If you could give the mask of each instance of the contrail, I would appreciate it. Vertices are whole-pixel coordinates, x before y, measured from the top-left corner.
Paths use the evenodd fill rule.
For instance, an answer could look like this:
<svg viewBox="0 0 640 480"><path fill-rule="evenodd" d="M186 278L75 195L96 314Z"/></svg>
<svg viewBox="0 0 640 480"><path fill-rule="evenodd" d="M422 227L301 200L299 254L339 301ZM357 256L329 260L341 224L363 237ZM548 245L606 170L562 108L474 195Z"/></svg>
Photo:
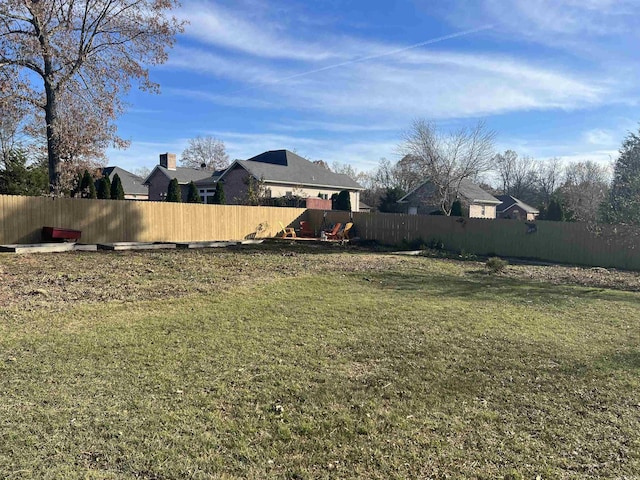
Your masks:
<svg viewBox="0 0 640 480"><path fill-rule="evenodd" d="M257 88L261 86L277 84L287 80L301 77L358 63L390 56L424 46L442 42L448 40L469 35L487 30L492 29L494 25L486 25L481 27L439 37L401 48L379 54L372 55L346 61L316 69L287 76L272 82L266 82L256 86L243 89L238 91L240 92Z"/></svg>

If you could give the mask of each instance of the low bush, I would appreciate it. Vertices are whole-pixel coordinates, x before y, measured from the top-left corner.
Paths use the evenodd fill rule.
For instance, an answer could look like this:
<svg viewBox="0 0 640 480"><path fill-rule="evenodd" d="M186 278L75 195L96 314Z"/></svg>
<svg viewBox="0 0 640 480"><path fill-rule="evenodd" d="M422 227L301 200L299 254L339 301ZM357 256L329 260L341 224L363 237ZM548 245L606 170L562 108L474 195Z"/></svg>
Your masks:
<svg viewBox="0 0 640 480"><path fill-rule="evenodd" d="M489 257L486 262L486 268L492 273L500 273L505 269L508 264L508 262L498 257Z"/></svg>

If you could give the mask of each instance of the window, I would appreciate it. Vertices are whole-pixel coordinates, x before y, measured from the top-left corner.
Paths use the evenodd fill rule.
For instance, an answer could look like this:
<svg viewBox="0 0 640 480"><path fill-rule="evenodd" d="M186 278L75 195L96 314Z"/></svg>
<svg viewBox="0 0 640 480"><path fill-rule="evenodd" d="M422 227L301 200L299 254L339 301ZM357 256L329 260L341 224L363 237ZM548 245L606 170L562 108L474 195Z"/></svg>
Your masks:
<svg viewBox="0 0 640 480"><path fill-rule="evenodd" d="M485 206L481 206L481 215L484 217L486 214L485 210Z"/></svg>
<svg viewBox="0 0 640 480"><path fill-rule="evenodd" d="M286 193L285 191L285 196L287 197L291 197L293 196L293 192L291 191L287 191Z"/></svg>

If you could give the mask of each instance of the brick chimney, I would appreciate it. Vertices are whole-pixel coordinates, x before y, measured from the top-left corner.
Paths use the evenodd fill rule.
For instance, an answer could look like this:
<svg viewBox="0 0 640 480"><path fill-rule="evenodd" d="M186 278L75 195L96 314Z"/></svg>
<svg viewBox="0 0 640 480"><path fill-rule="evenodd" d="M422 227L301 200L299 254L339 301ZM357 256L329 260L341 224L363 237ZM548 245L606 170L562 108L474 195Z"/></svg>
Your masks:
<svg viewBox="0 0 640 480"><path fill-rule="evenodd" d="M169 170L176 170L176 154L170 153L163 153L165 154L160 154L160 166L164 167Z"/></svg>

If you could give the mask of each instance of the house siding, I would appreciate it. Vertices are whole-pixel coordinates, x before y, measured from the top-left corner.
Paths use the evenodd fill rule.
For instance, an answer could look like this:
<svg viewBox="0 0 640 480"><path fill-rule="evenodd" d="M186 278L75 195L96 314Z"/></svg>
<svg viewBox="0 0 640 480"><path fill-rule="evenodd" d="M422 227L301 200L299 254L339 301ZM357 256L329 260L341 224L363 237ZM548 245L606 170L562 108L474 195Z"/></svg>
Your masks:
<svg viewBox="0 0 640 480"><path fill-rule="evenodd" d="M469 218L496 219L496 205L491 205L473 204L469 206Z"/></svg>
<svg viewBox="0 0 640 480"><path fill-rule="evenodd" d="M498 217L503 219L524 220L531 221L535 220L537 215L533 213L529 213L525 210L517 205L515 205L507 210L498 214Z"/></svg>

